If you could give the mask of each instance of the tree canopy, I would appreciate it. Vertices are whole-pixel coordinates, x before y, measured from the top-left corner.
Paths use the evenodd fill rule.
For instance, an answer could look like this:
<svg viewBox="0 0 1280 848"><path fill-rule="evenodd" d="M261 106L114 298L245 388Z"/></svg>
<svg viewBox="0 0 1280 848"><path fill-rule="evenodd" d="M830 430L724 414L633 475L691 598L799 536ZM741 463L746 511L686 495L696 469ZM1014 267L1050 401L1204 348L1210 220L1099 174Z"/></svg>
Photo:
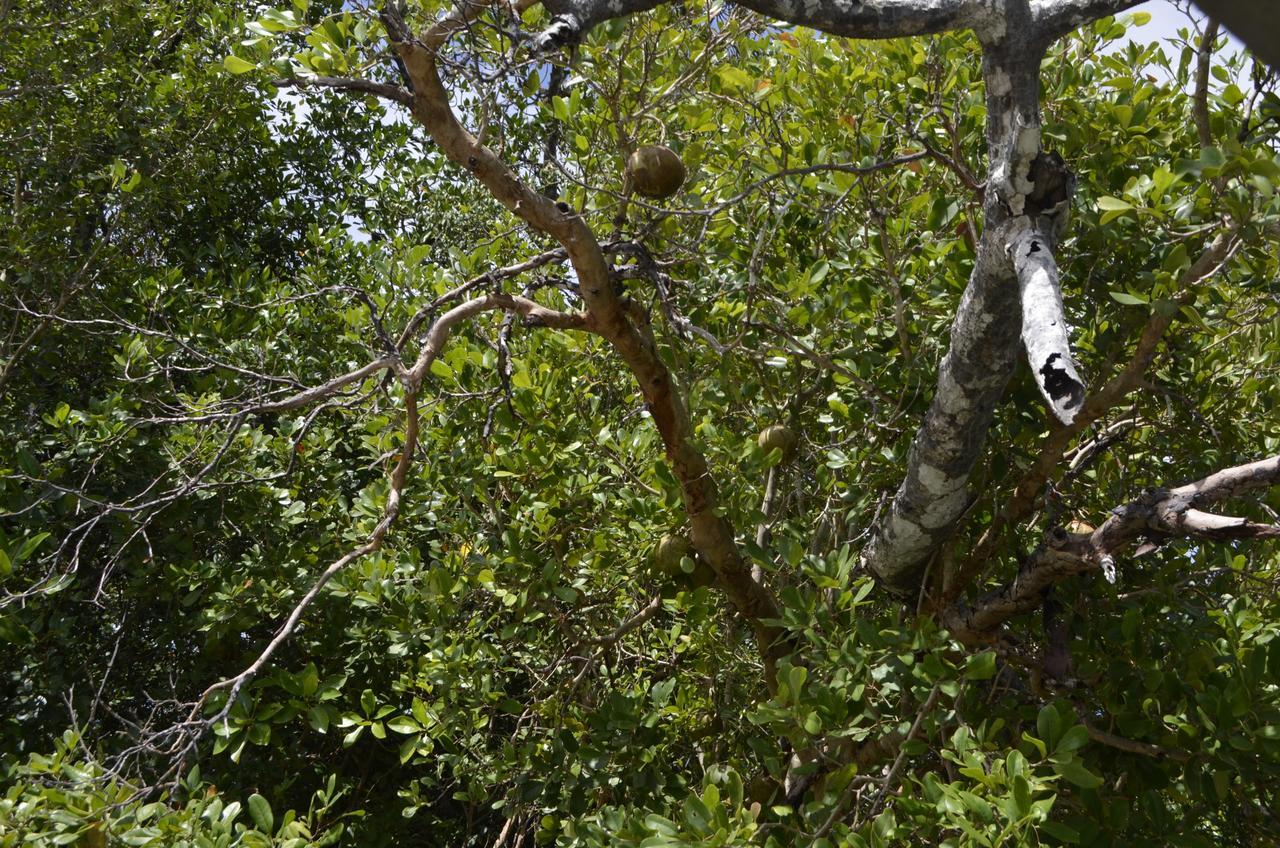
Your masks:
<svg viewBox="0 0 1280 848"><path fill-rule="evenodd" d="M1146 43L1134 0L894 0L673 4L647 0L390 4L71 1L0 5L0 319L0 846L621 845L1273 845L1280 836L1280 416L1280 107L1275 70L1226 49L1216 20L1194 21L1172 43Z"/></svg>

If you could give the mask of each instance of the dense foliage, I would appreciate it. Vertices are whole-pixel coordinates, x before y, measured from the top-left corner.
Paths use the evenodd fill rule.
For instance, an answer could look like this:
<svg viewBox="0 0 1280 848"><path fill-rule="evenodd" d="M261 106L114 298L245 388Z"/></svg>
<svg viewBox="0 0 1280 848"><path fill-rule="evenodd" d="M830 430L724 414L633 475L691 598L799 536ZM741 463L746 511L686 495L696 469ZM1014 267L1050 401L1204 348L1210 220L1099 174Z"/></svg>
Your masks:
<svg viewBox="0 0 1280 848"><path fill-rule="evenodd" d="M1114 586L1094 574L1061 582L1041 613L1014 618L986 645L957 640L924 608L889 599L857 565L859 549L901 470L932 391L980 224L984 112L977 46L967 34L863 43L775 27L734 7L665 8L595 29L563 69L512 42L508 19L486 18L450 49L455 108L525 180L552 191L616 244L619 286L652 317L659 350L680 383L727 520L777 596L795 654L767 674L753 635L693 556L659 569L651 552L685 524L678 484L632 377L599 338L487 312L459 325L429 372L403 502L381 548L337 571L266 666L227 703L218 689L195 715L225 715L203 734L176 734L205 689L251 665L324 568L376 532L407 434L401 385L376 372L308 405L269 406L401 348L412 362L422 332L399 337L419 310L439 318L456 287L521 294L559 311L579 308L574 279L552 243L515 220L385 99L275 83L310 73L400 82L377 17L337 2L266 11L205 0L29 4L1 6L0 174L7 206L0 244L0 792L0 845L1001 844L1270 845L1280 833L1280 558L1273 543L1174 541L1122 557ZM1079 176L1073 220L1061 261L1077 354L1096 387L1124 367L1151 316L1177 314L1142 385L1078 438L1031 517L999 540L970 595L1010 580L1044 534L1077 521L1097 524L1140 493L1280 452L1280 311L1275 80L1245 57L1215 54L1206 104L1214 145L1202 149L1193 113L1198 41L1147 46L1131 18L1102 20L1052 46L1042 71L1046 142ZM1053 430L1024 365L997 414L968 513L939 569L965 561ZM623 200L627 152L650 142L678 151L689 178L668 201ZM1233 245L1220 269L1188 288L1187 269L1224 232ZM819 750L806 791L789 799L782 786L794 753ZM1232 504L1234 513L1274 522L1280 488ZM759 447L759 432L783 424L799 436L794 458ZM1044 671L1054 634L1064 634L1070 670ZM490 273L541 255L527 274Z"/></svg>

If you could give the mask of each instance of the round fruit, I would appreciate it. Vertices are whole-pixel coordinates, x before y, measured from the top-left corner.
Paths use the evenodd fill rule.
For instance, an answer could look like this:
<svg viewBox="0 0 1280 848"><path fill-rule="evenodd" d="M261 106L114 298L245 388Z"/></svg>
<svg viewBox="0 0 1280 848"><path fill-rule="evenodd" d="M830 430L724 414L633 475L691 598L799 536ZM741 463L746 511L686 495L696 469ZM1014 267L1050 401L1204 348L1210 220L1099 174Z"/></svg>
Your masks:
<svg viewBox="0 0 1280 848"><path fill-rule="evenodd" d="M776 449L781 451L784 462L789 461L794 457L797 445L797 437L791 429L783 425L772 425L760 432L758 439L758 444L766 453Z"/></svg>
<svg viewBox="0 0 1280 848"><path fill-rule="evenodd" d="M660 539L654 550L653 559L654 566L660 573L669 577L676 577L683 573L681 566L682 558L692 555L692 545L687 535L681 534L667 534Z"/></svg>
<svg viewBox="0 0 1280 848"><path fill-rule="evenodd" d="M697 559L691 574L687 575L689 585L694 588L700 588L712 585L716 576L714 571L710 565L701 559Z"/></svg>
<svg viewBox="0 0 1280 848"><path fill-rule="evenodd" d="M653 198L666 198L676 193L686 178L686 169L680 157L668 147L660 145L651 145L638 148L628 158L627 171L632 187L640 194Z"/></svg>

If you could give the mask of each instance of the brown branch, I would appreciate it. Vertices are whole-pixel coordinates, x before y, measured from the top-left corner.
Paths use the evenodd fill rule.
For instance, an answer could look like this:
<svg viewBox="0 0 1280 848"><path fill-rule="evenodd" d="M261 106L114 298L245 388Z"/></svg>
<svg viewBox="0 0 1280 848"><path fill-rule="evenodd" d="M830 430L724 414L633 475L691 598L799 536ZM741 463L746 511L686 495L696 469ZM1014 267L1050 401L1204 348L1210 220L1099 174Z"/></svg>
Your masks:
<svg viewBox="0 0 1280 848"><path fill-rule="evenodd" d="M300 408L329 397L343 387L360 381L380 371L387 369L395 369L399 367L398 361L390 357L382 357L352 371L332 379L322 385L309 388L281 400L254 406L249 412L281 412Z"/></svg>
<svg viewBox="0 0 1280 848"><path fill-rule="evenodd" d="M1197 53L1197 65L1192 110L1200 146L1205 149L1214 146L1207 101L1212 55L1219 30L1219 23L1216 19L1210 18L1201 37Z"/></svg>
<svg viewBox="0 0 1280 848"><path fill-rule="evenodd" d="M1158 745L1136 741L1110 733L1099 728L1088 721L1082 719L1082 723L1086 729L1091 740L1098 743L1123 751L1149 757L1186 761L1191 757L1185 752L1167 748Z"/></svg>
<svg viewBox="0 0 1280 848"><path fill-rule="evenodd" d="M417 442L419 420L415 391L407 390L405 397L406 425L404 443L398 462L390 476L390 488L381 518L364 544L350 551L330 564L320 575L291 611L271 640L247 667L235 676L218 681L205 689L192 708L188 720L189 724L195 721L201 710L214 693L226 689L228 693L223 708L204 724L210 727L225 719L243 687L257 676L275 653L295 632L302 616L333 577L351 563L380 549L387 533L399 513L402 492Z"/></svg>
<svg viewBox="0 0 1280 848"><path fill-rule="evenodd" d="M506 309L523 316L529 325L565 329L591 330L593 326L591 316L578 313L564 313L543 306L527 298L505 294L495 293L466 301L443 314L432 324L416 363L405 373L406 384L415 388L421 385L427 370L443 348L454 326L461 321L487 311L498 309Z"/></svg>
<svg viewBox="0 0 1280 848"><path fill-rule="evenodd" d="M874 801L869 815L874 815L887 794L891 789L906 760L906 745L918 735L928 715L936 704L941 691L940 684L935 684L925 702L919 711L909 731L899 746L897 757L885 777Z"/></svg>
<svg viewBox="0 0 1280 848"><path fill-rule="evenodd" d="M396 342L396 348L402 351L408 341L416 335L421 326L430 316L440 306L478 287L485 285L492 285L498 282L544 266L554 261L562 261L566 255L563 248L556 248L519 263L485 272L449 290L418 310L407 323Z"/></svg>
<svg viewBox="0 0 1280 848"><path fill-rule="evenodd" d="M396 464L389 476L389 490L381 518L363 544L351 550L328 565L294 607L270 641L250 664L238 674L214 683L204 690L192 708L186 724L201 730L215 725L227 716L239 692L258 675L278 649L295 633L302 616L333 577L353 562L380 549L400 510L404 487L417 445L419 422L417 398L424 377L441 351L454 326L464 319L491 309L508 309L525 316L526 320L545 326L561 328L585 328L589 322L587 316L557 312L527 299L503 294L493 294L466 302L445 313L432 326L421 354L411 370L406 371L395 362L404 388L406 421L403 444ZM226 703L215 716L202 722L197 722L197 716L213 694L227 689ZM352 382L361 374L374 373L375 366L388 367L380 360L328 384ZM192 738L179 736L172 752L186 751L193 742ZM314 389L294 397L317 396Z"/></svg>
<svg viewBox="0 0 1280 848"><path fill-rule="evenodd" d="M655 596L642 609L620 624L612 631L604 636L592 638L588 644L604 646L615 644L623 637L654 617L662 608L662 596Z"/></svg>
<svg viewBox="0 0 1280 848"><path fill-rule="evenodd" d="M660 595L654 597L638 612L627 619L606 635L590 639L582 644L597 646L597 650L589 657L584 659L582 667L570 683L569 691L573 693L605 654L607 650L618 642L621 638L655 617L662 608L662 599Z"/></svg>
<svg viewBox="0 0 1280 848"><path fill-rule="evenodd" d="M770 591L754 580L737 546L733 529L718 513L718 494L706 460L694 444L692 423L674 379L659 356L646 317L628 304L613 284L610 265L601 246L582 217L531 189L487 147L459 123L437 70L437 51L480 12L481 6L463 1L417 38L413 35L393 3L382 8L382 19L394 49L404 63L414 91L412 113L444 153L484 185L495 199L527 224L559 241L574 269L592 329L606 339L636 378L663 443L674 475L680 482L694 546L711 565L735 609L751 623L767 667L787 652L776 623L779 608ZM514 6L517 12L528 4L521 0Z"/></svg>

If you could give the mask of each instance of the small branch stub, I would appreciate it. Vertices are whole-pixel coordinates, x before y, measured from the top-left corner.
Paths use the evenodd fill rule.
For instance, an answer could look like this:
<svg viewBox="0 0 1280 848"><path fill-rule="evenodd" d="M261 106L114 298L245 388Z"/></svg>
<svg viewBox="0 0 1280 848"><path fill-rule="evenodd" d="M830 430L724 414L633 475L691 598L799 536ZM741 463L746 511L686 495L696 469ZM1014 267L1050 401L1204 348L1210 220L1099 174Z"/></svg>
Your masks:
<svg viewBox="0 0 1280 848"><path fill-rule="evenodd" d="M1010 239L1009 248L1019 283L1022 302L1022 338L1030 366L1042 395L1059 421L1067 425L1071 424L1084 402L1085 387L1071 352L1061 293L1059 273L1051 250L1052 240L1038 229L1028 225L1022 228Z"/></svg>

